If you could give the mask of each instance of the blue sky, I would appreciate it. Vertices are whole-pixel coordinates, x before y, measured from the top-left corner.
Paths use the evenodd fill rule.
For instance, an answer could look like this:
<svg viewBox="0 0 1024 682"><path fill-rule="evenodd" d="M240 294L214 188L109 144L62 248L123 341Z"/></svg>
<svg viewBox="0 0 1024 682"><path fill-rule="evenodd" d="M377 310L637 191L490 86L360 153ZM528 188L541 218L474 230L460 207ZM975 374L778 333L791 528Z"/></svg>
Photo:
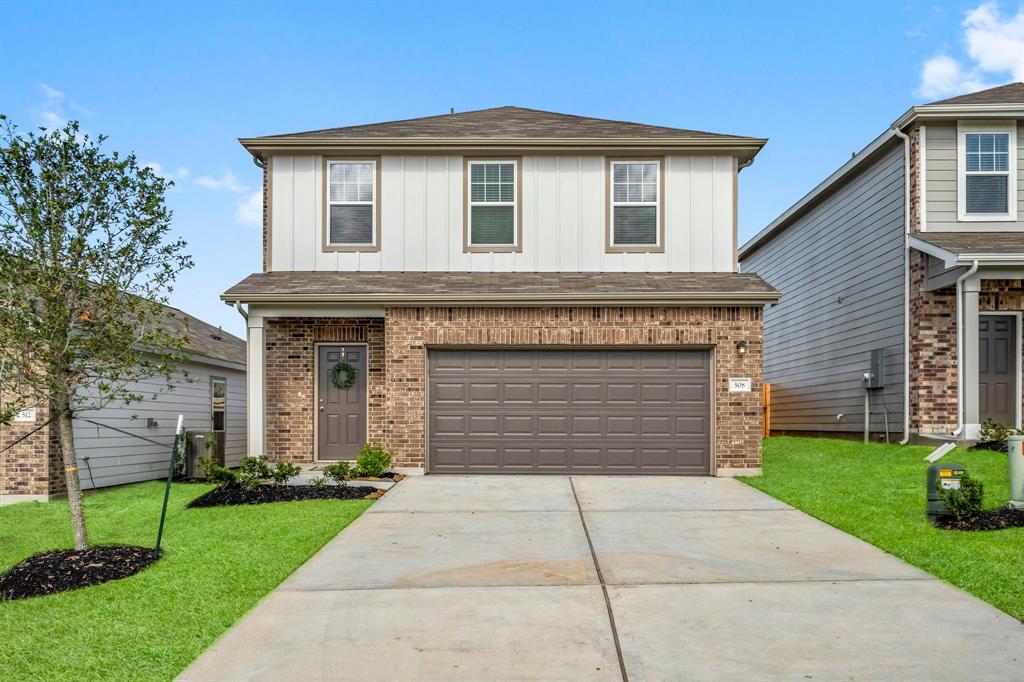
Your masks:
<svg viewBox="0 0 1024 682"><path fill-rule="evenodd" d="M174 230L188 240L198 267L182 276L171 303L235 333L244 333L240 317L216 298L219 293L260 266L259 172L235 138L437 114L509 104L593 116L771 138L767 147L740 177L741 242L765 225L884 129L911 104L1024 78L1024 9L1017 3L580 3L154 3L136 4L7 2L0 17L0 50L5 68L0 84L0 109L23 127L79 119L87 132L108 134L110 149L130 150L178 183L167 199L174 212Z"/></svg>

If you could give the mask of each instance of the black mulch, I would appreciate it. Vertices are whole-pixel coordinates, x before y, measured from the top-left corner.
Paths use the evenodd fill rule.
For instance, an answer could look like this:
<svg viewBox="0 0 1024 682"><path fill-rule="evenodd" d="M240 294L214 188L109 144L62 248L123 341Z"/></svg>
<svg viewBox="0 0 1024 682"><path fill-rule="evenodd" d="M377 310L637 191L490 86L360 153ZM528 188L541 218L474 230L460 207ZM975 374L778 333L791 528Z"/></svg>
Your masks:
<svg viewBox="0 0 1024 682"><path fill-rule="evenodd" d="M96 546L85 550L52 550L33 555L12 568L0 577L0 600L13 600L77 589L131 576L141 571L156 560L152 549L133 546Z"/></svg>
<svg viewBox="0 0 1024 682"><path fill-rule="evenodd" d="M948 530L975 531L999 530L1009 528L1024 527L1024 510L1018 510L1006 508L986 510L975 516L959 521L950 516L943 516L935 519L934 523L937 527Z"/></svg>
<svg viewBox="0 0 1024 682"><path fill-rule="evenodd" d="M238 486L217 488L195 499L186 506L191 508L204 507L243 505L305 500L360 499L379 492L377 488L366 486L343 486L330 485L319 488L307 485L299 486L289 486L261 485L258 489L251 490Z"/></svg>

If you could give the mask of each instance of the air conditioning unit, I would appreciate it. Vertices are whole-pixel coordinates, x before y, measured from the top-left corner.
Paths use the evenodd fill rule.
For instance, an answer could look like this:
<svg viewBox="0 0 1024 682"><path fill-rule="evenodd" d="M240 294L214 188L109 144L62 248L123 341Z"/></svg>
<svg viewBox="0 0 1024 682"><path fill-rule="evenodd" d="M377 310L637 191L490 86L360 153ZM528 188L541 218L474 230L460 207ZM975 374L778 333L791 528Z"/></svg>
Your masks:
<svg viewBox="0 0 1024 682"><path fill-rule="evenodd" d="M200 475L198 463L200 458L204 456L206 447L205 442L207 435L205 432L189 432L190 437L186 444L184 474L186 478L198 478Z"/></svg>

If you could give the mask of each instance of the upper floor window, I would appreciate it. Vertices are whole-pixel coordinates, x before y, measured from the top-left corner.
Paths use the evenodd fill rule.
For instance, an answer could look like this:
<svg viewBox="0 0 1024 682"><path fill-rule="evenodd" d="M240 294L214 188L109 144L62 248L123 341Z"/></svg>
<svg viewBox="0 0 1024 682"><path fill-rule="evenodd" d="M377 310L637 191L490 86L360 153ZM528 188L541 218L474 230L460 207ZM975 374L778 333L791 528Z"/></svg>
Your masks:
<svg viewBox="0 0 1024 682"><path fill-rule="evenodd" d="M979 124L975 125L961 125L959 129L958 160L958 216L961 221L1016 221L1016 135L1015 126L1005 127Z"/></svg>
<svg viewBox="0 0 1024 682"><path fill-rule="evenodd" d="M611 179L609 251L663 251L662 208L661 204L662 184L660 159L625 161L613 160L609 162Z"/></svg>
<svg viewBox="0 0 1024 682"><path fill-rule="evenodd" d="M355 160L325 160L326 183L325 250L373 251L379 249L378 163L377 159L359 159Z"/></svg>
<svg viewBox="0 0 1024 682"><path fill-rule="evenodd" d="M518 174L519 160L467 160L468 192L466 251L521 251L520 219L518 197Z"/></svg>

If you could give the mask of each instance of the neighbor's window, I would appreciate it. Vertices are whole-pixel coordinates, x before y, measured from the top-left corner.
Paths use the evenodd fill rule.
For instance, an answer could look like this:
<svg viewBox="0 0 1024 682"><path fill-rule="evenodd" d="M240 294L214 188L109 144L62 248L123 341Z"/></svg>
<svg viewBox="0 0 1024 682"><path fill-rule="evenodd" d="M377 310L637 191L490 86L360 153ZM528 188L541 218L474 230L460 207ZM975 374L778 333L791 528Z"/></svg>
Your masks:
<svg viewBox="0 0 1024 682"><path fill-rule="evenodd" d="M659 216L660 208L659 183L660 163L656 161L612 161L611 165L612 181L611 211L612 215L611 247L659 246Z"/></svg>
<svg viewBox="0 0 1024 682"><path fill-rule="evenodd" d="M211 404L212 430L216 432L225 431L226 398L227 382L223 379L215 379L211 380Z"/></svg>
<svg viewBox="0 0 1024 682"><path fill-rule="evenodd" d="M374 246L376 231L375 189L376 177L376 160L360 160L358 161L328 161L328 244L338 246Z"/></svg>
<svg viewBox="0 0 1024 682"><path fill-rule="evenodd" d="M990 219L1001 220L1015 220L1015 133L1008 130L961 130L961 190L959 198L960 218L968 220Z"/></svg>
<svg viewBox="0 0 1024 682"><path fill-rule="evenodd" d="M516 160L504 161L469 161L469 246L474 247L516 247L517 223Z"/></svg>

